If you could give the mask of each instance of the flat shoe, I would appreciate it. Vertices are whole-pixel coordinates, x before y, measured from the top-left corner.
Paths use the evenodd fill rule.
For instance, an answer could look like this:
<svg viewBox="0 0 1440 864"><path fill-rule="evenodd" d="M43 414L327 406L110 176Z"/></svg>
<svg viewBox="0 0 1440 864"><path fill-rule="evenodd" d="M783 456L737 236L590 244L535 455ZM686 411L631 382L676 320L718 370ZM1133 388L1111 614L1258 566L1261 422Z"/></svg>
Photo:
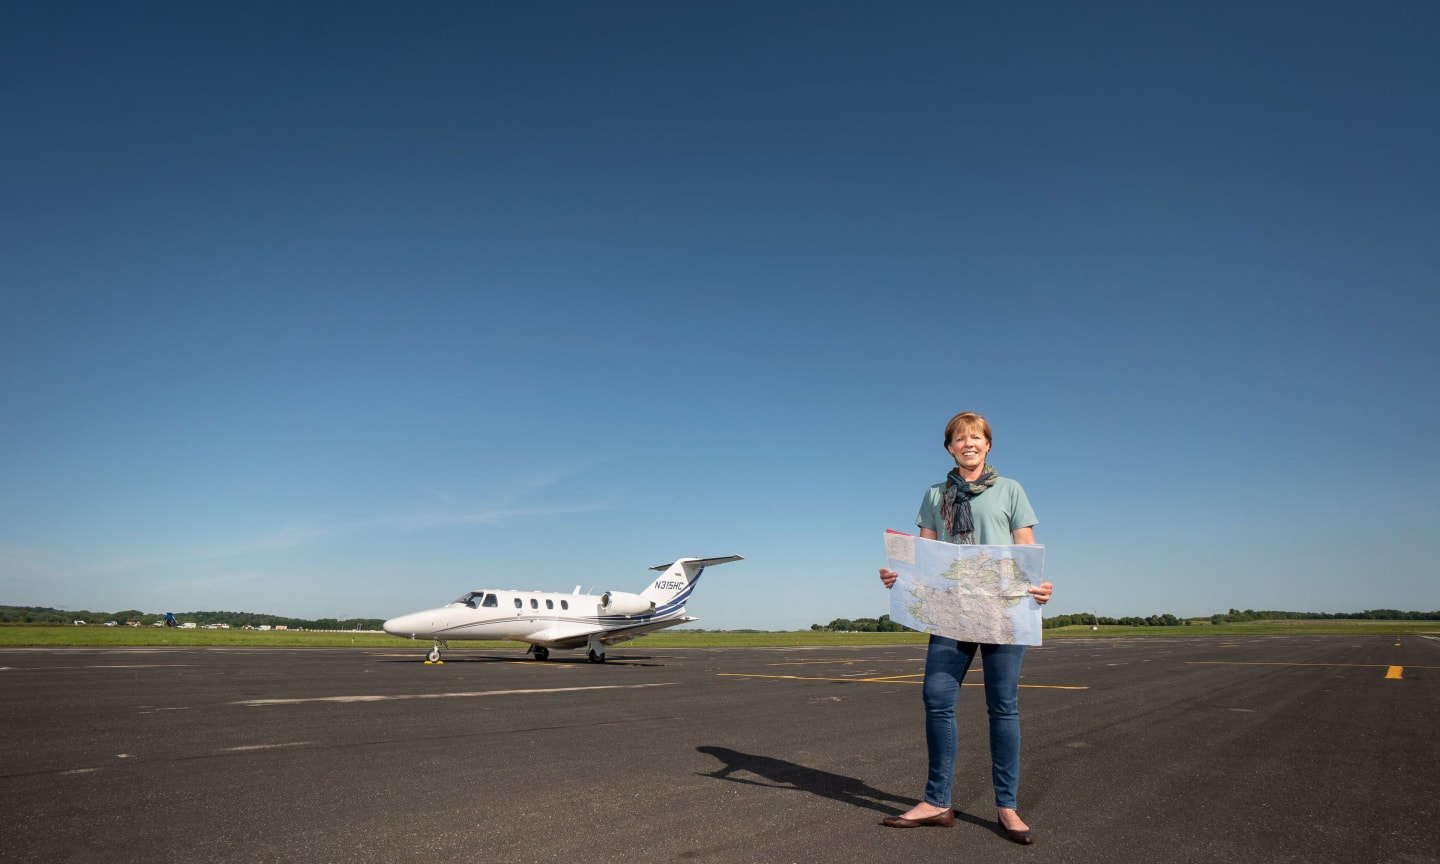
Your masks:
<svg viewBox="0 0 1440 864"><path fill-rule="evenodd" d="M881 824L887 827L900 828L908 828L928 826L941 827L950 827L954 825L955 817L952 809L948 809L932 816L913 820L897 816L888 816L881 819Z"/></svg>
<svg viewBox="0 0 1440 864"><path fill-rule="evenodd" d="M1003 823L999 823L999 827L1003 835L1009 840L1018 844L1025 845L1031 845L1035 842L1031 829L1021 830L1011 829L1004 826Z"/></svg>

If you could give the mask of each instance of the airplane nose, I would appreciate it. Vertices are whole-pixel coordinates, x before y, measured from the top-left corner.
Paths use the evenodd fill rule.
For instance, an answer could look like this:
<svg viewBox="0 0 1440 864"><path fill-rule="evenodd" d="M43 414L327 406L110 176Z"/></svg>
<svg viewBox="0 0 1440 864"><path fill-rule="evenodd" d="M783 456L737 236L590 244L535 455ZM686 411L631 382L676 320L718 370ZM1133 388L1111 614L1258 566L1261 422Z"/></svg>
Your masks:
<svg viewBox="0 0 1440 864"><path fill-rule="evenodd" d="M444 609L433 609L411 613L387 620L382 626L386 633L405 638L430 638L437 634L437 625L444 623Z"/></svg>
<svg viewBox="0 0 1440 864"><path fill-rule="evenodd" d="M382 626L385 632L391 635L413 638L415 632L416 616L412 614L401 616L387 620Z"/></svg>

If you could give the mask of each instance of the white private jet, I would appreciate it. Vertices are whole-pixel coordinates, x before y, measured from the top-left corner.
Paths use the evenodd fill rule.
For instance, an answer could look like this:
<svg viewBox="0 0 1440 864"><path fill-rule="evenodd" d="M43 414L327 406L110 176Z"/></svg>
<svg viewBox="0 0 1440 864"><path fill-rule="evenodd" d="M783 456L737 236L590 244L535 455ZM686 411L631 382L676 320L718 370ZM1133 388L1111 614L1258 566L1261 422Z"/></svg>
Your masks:
<svg viewBox="0 0 1440 864"><path fill-rule="evenodd" d="M482 589L471 591L447 605L390 619L383 624L386 633L411 639L422 638L435 640L425 662L442 663L440 648L452 639L527 641L537 660L547 660L550 650L587 647L590 662L604 663L606 646L629 640L653 631L698 620L685 615L685 604L706 567L743 559L740 555L712 558L686 558L651 568L664 573L638 595L610 590L600 595L580 594L579 586L570 594L528 591Z"/></svg>

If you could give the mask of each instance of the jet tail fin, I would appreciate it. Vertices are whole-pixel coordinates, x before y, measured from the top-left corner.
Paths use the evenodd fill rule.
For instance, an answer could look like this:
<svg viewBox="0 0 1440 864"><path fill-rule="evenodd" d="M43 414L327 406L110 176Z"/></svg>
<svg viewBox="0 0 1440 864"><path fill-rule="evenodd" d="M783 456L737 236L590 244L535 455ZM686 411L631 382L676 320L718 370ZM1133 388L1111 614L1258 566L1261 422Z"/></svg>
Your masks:
<svg viewBox="0 0 1440 864"><path fill-rule="evenodd" d="M651 570L664 571L662 575L640 593L641 597L655 602L657 615L683 608L696 583L707 566L743 560L742 556L733 555L723 557L707 558L681 558L672 563L654 566Z"/></svg>

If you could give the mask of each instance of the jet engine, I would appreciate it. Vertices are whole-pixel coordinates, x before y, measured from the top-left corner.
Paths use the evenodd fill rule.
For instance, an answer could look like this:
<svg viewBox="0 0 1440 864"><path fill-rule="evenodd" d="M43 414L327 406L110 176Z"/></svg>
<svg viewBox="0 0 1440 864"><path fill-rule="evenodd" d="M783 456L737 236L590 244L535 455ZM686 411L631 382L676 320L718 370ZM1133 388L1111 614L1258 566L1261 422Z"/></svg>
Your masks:
<svg viewBox="0 0 1440 864"><path fill-rule="evenodd" d="M624 592L607 591L601 597L601 607L606 613L622 615L644 615L654 612L656 607L654 602L638 595Z"/></svg>

